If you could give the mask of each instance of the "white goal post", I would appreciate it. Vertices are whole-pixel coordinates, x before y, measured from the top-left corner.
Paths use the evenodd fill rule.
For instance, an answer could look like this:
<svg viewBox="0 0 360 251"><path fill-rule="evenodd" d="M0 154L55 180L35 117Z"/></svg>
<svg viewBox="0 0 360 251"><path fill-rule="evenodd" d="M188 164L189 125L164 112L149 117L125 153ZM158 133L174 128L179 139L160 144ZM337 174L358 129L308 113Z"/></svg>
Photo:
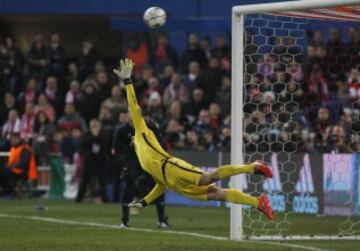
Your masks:
<svg viewBox="0 0 360 251"><path fill-rule="evenodd" d="M231 164L239 164L244 162L243 126L243 122L244 116L242 107L244 102L244 44L245 39L244 34L244 22L246 14L258 14L270 12L293 11L320 8L324 8L342 6L356 5L360 4L360 0L302 0L298 1L291 1L274 3L258 4L238 6L234 6L232 9L232 109L231 116L232 120L231 125ZM242 207L239 205L231 204L230 229L230 238L233 240L240 240L244 239L243 228L243 214ZM241 179L239 175L232 178L230 183L232 187L242 190ZM267 239L265 237L261 239Z"/></svg>

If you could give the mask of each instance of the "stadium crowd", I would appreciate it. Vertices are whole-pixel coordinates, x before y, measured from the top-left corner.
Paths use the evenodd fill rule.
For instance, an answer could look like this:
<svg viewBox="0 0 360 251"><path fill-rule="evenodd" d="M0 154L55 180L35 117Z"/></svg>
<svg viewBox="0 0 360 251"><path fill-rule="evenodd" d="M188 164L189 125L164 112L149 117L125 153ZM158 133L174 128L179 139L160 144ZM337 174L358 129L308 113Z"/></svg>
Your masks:
<svg viewBox="0 0 360 251"><path fill-rule="evenodd" d="M360 30L351 27L348 32L349 42L345 43L337 30L331 30L331 40L325 41L321 32L317 31L312 32L308 47L301 48L292 37L277 37L276 44L268 54L258 54L258 47L251 34L247 34L245 53L246 67L245 81L246 85L245 130L244 140L248 151L283 151L340 152L360 151L360 143L356 136L359 132L360 84ZM110 155L113 129L121 122L122 114L128 110L123 85L110 73L115 63L109 64L102 60L101 49L96 47L92 41L84 40L82 44L81 55L77 60L68 60L60 34L52 34L49 40L40 35L36 36L30 48L26 51L21 50L12 36L4 37L0 45L0 75L1 87L0 122L1 128L0 147L3 152L10 148L9 138L12 132L18 131L23 139L31 144L39 162L47 162L49 152L60 152L67 161L73 161L74 152L81 151L81 138L87 133L90 121L94 118L100 119L108 147L107 151ZM224 36L218 34L212 47L208 37L199 38L196 34L189 34L187 49L181 54L173 48L166 35L159 35L153 44L147 44L138 36L130 37L125 55L133 60L136 66L134 78L139 101L147 118L157 123L162 131L165 144L169 149L213 150L230 151L231 51ZM302 49L307 50L305 57Z"/></svg>

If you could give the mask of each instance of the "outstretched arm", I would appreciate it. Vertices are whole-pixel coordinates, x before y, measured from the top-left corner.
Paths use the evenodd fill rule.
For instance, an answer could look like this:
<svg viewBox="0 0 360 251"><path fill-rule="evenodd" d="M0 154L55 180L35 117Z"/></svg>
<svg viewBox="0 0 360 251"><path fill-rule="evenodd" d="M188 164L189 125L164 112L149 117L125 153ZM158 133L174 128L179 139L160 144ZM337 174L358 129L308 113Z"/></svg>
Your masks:
<svg viewBox="0 0 360 251"><path fill-rule="evenodd" d="M150 204L160 196L166 191L166 187L162 185L158 184L157 183L154 187L142 200L138 201L133 201L133 202L129 204L130 214L134 215L139 214L143 207L148 206L146 205Z"/></svg>
<svg viewBox="0 0 360 251"><path fill-rule="evenodd" d="M146 124L144 118L142 117L141 110L138 104L135 93L133 83L132 85L131 76L134 64L133 63L130 59L126 59L124 60L120 60L120 65L119 69L114 69L113 71L119 78L123 79L126 89L127 95L127 99L131 116L134 126L135 130L136 129L142 130L146 128Z"/></svg>

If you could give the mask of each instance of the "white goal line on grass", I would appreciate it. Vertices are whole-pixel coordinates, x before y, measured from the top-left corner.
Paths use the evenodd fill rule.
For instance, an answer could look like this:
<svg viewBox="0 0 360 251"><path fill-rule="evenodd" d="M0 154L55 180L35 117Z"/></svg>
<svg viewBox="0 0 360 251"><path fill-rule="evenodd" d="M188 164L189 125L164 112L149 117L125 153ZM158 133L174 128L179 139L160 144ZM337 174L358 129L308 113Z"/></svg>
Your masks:
<svg viewBox="0 0 360 251"><path fill-rule="evenodd" d="M189 232L169 230L160 230L141 228L135 228L131 227L127 228L122 228L118 225L105 224L101 223L89 222L83 222L79 221L67 220L52 218L32 216L27 216L8 214L4 214L0 213L0 217L8 218L12 218L25 219L39 221L54 223L72 225L94 227L116 229L128 231L149 232L170 234L188 236L196 237L214 240L225 241L232 241L226 237L216 236L204 234ZM305 250L314 251L331 251L328 250L310 246L306 246L297 244L284 243L265 241L260 242L266 244L279 246L283 246ZM255 243L259 243L260 239L257 240L253 239L248 240L243 240L240 242ZM273 241L276 239L267 239Z"/></svg>

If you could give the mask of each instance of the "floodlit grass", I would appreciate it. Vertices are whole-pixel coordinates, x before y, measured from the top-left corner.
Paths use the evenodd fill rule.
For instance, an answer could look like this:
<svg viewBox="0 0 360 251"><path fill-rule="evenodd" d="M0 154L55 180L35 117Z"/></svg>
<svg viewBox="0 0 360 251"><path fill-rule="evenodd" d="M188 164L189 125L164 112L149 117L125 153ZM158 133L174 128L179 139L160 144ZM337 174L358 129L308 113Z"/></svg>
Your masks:
<svg viewBox="0 0 360 251"><path fill-rule="evenodd" d="M287 244L315 247L326 250L360 250L360 243L355 241L307 241L287 242L283 244L270 244L262 242L239 242L224 240L215 240L198 237L180 235L158 232L143 232L82 225L72 225L34 220L26 218L14 218L0 217L0 250L10 251L15 250L88 250L93 251L106 250L139 250L143 251L162 250L169 250L173 251L182 250L261 250L305 250L295 247L289 247ZM103 205L86 203L80 204L64 201L46 201L40 200L8 201L0 200L0 213L22 216L35 216L82 222L92 222L115 225L120 224L120 205L108 204ZM173 226L172 230L227 237L229 233L229 210L224 208L203 208L167 207L167 213ZM303 215L290 215L288 221L292 223L289 229L290 234L322 234L336 233L339 226L344 219L336 217L318 217ZM142 214L131 219L132 227L158 230L155 208L148 207L144 210ZM36 209L39 204L47 205L48 210L40 211ZM266 228L273 228L277 223L266 224ZM259 214L255 212L248 216L258 218ZM278 219L282 219L283 215L278 215Z"/></svg>

